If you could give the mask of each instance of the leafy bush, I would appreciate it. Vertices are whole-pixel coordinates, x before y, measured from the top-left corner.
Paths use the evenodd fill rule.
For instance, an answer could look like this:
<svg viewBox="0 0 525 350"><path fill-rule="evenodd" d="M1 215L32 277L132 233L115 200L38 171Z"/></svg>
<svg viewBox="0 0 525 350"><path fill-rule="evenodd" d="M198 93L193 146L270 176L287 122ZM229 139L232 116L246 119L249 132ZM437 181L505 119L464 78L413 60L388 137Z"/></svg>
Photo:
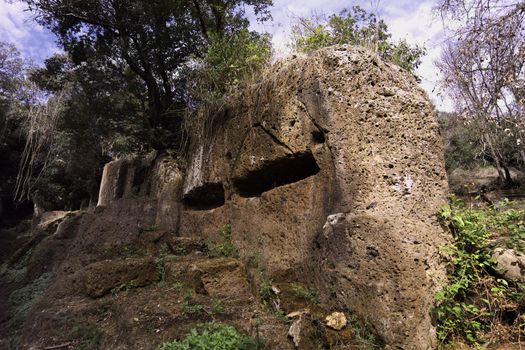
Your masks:
<svg viewBox="0 0 525 350"><path fill-rule="evenodd" d="M222 98L224 94L230 91L251 75L255 74L268 64L271 57L271 44L269 35L250 31L246 29L242 29L237 32L230 34L219 35L214 33L210 34L208 49L203 59L198 61L191 81L190 92L194 99L209 102L213 102Z"/></svg>
<svg viewBox="0 0 525 350"><path fill-rule="evenodd" d="M225 225L219 230L219 234L221 238L222 242L218 243L210 241L206 242L206 250L207 254L211 257L232 257L239 258L239 251L237 247L233 243L231 237L231 225Z"/></svg>
<svg viewBox="0 0 525 350"><path fill-rule="evenodd" d="M359 6L354 6L350 9L345 9L337 15L333 14L327 18L320 16L309 18L299 18L297 22L293 27L291 36L293 48L298 51L309 52L320 48L338 44L349 44L365 47L377 53L383 58L392 62L410 72L414 71L421 62L420 58L425 54L425 48L418 46L411 46L404 40L395 43L390 40L391 35L385 22L374 14L368 13Z"/></svg>
<svg viewBox="0 0 525 350"><path fill-rule="evenodd" d="M301 285L297 284L293 284L292 286L295 294L299 297L305 299L309 300L312 304L319 304L319 300L318 295L316 290L312 288L306 288Z"/></svg>
<svg viewBox="0 0 525 350"><path fill-rule="evenodd" d="M195 350L199 349L206 350L210 349L219 350L254 350L258 348L256 341L249 337L241 335L234 327L218 323L212 322L190 330L190 333L183 339L179 341L168 342L161 345L159 350Z"/></svg>
<svg viewBox="0 0 525 350"><path fill-rule="evenodd" d="M488 244L493 233L508 238L507 242L522 241L525 233L523 221L525 212L507 208L508 201L494 207L478 208L467 207L453 197L450 205L445 206L441 211L439 216L443 223L449 227L454 238L453 244L443 247L442 251L450 257L451 265L451 272L448 277L449 283L436 293L435 298L438 304L434 311L437 322L437 332L440 342L445 344L456 338L462 338L472 344L477 344L482 341L481 332L490 332L490 328L495 324L502 321L504 314L510 312L516 315L515 319L518 324L506 324L512 327L517 327L517 333L521 332L519 323L521 311L520 305L517 301L525 297L525 285L512 285L507 281L494 273L495 269Z"/></svg>

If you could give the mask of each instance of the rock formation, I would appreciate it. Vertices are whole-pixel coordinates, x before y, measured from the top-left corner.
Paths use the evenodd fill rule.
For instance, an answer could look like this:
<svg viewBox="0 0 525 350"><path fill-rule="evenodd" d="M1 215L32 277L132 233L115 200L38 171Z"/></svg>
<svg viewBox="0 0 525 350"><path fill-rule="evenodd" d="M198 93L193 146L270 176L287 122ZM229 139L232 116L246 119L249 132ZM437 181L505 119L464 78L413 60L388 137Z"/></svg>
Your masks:
<svg viewBox="0 0 525 350"><path fill-rule="evenodd" d="M430 316L436 282L444 276L437 249L449 239L436 221L435 214L446 198L447 188L442 145L429 101L413 78L396 66L384 62L365 50L341 46L321 50L307 57L295 57L278 64L258 83L232 97L224 109L207 117L208 123L193 135L181 191L175 190L180 207L175 210L173 203L165 213L176 226L168 226L182 236L213 237L221 225L231 224L234 241L244 256L259 254L270 275L306 279L325 291L336 289L340 302L369 319L389 348L420 349L431 348L434 337Z"/></svg>
<svg viewBox="0 0 525 350"><path fill-rule="evenodd" d="M395 67L364 51L340 47L320 51L307 58L296 58L282 64L256 87L244 92L231 104L204 143L196 143L193 147L183 189L183 204L179 229L182 235L200 233L210 236L223 221L231 223L235 241L244 252L260 252L268 268L275 274L298 273L312 277L318 286L333 284L348 307L368 316L386 343L393 347L421 349L430 348L433 337L430 314L436 280L444 275L439 266L437 247L446 242L446 237L435 220L435 212L445 199L447 189L441 142L428 100L412 79Z"/></svg>
<svg viewBox="0 0 525 350"><path fill-rule="evenodd" d="M107 258L107 252L123 242L156 242L167 238L144 236L150 226L173 237L202 240L217 239L219 229L229 224L232 239L244 262L257 257L262 272L275 283L301 283L315 287L323 304L335 311L356 313L370 322L388 349L429 349L434 347L435 336L430 314L438 281L446 276L437 249L449 239L437 222L435 214L446 199L447 188L442 145L429 101L412 76L363 49L337 46L318 51L308 56L294 57L274 65L260 81L231 96L225 106L218 111L200 113L199 118L205 123L191 129L189 149L183 162L153 155L145 158L117 160L106 165L100 191L99 206L95 213L81 218L78 237L87 237L86 231L98 236L89 247L90 258L76 256L74 248L58 271L71 273L70 281L88 280L93 295L106 293L122 276L98 282L91 272L106 267L97 262ZM152 261L143 259L133 263L141 263L144 271L152 268ZM115 271L132 263L111 263ZM85 266L87 277L72 273ZM138 284L152 283L146 276ZM276 334L280 328L276 326L267 334ZM107 241L120 235L116 244ZM140 229L137 239L130 233ZM189 273L192 262L182 272ZM104 254L95 252L105 248Z"/></svg>

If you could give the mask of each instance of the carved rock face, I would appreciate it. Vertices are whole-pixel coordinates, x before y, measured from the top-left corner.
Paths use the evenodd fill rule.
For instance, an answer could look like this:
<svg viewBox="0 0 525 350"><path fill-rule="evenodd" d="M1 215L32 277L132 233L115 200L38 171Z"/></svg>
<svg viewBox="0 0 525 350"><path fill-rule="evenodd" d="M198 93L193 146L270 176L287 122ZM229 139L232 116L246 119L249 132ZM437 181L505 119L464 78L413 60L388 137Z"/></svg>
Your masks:
<svg viewBox="0 0 525 350"><path fill-rule="evenodd" d="M445 276L438 254L438 247L449 240L436 221L435 214L446 198L447 188L442 145L429 101L412 77L365 50L340 46L320 50L307 57L293 58L278 64L259 82L234 95L223 110L210 116L210 122L192 137L187 167L179 197L180 209L169 211L164 214L175 216L173 229L183 236L213 237L224 224L231 225L233 240L245 257L257 254L269 275L308 280L326 294L335 291L339 303L367 317L389 348L424 349L433 347L434 332L429 315L437 280Z"/></svg>

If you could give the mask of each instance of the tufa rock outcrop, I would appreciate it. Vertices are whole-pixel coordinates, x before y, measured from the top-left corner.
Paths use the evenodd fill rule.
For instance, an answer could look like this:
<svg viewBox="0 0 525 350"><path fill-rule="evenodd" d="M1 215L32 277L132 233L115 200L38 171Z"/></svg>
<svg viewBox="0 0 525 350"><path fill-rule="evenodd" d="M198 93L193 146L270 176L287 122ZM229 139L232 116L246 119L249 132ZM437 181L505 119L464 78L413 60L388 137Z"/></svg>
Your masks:
<svg viewBox="0 0 525 350"><path fill-rule="evenodd" d="M276 64L261 81L232 96L219 111L200 113L196 120L206 120L192 131L187 158L183 161L153 154L147 157L116 160L105 166L98 208L62 218L58 228L41 233L33 255L29 253L32 243L17 256L28 255L27 282L45 280L48 286L18 331L21 348L42 348L68 343L71 319L89 326L101 325L100 347L111 349L151 349L168 340L181 338L193 325L208 319L216 299L225 300L224 308L213 316L261 339L267 349L313 348L352 349L355 333L351 323L337 331L325 326L325 316L337 310L342 319L355 314L371 323L386 349L429 349L435 347L435 333L430 314L438 282L446 277L437 249L449 240L434 216L447 195L442 145L429 101L411 76L367 51L340 45ZM278 289L266 303L283 314L298 315L291 327L280 322L275 313L262 305L262 281ZM223 257L204 253L208 243L222 241L233 246L234 256ZM5 315L16 315L16 305L6 308ZM8 293L0 293L0 301L7 300Z"/></svg>
<svg viewBox="0 0 525 350"><path fill-rule="evenodd" d="M295 57L275 65L262 81L233 96L221 111L203 116L209 122L193 135L183 183L181 173L156 188L168 186L173 199L158 209L164 214L157 217L158 224L183 236L215 237L221 225L231 224L233 240L243 256L259 255L269 275L276 279L303 279L316 286L323 294L337 294L337 302L368 318L389 348L420 349L432 348L435 336L430 315L437 281L445 277L437 249L449 239L436 221L435 213L446 200L447 186L441 141L429 101L412 77L367 51L344 46L322 49L306 57ZM101 203L111 202L124 187L101 191ZM167 196L160 191L155 195L160 201ZM106 174L119 163L107 165Z"/></svg>
<svg viewBox="0 0 525 350"><path fill-rule="evenodd" d="M179 231L181 235L212 235L225 220L231 225L234 241L245 255L260 253L267 269L275 276L301 276L320 288L335 290L339 301L370 320L389 348L424 349L433 347L434 332L430 315L436 282L446 276L439 262L438 248L449 239L436 221L435 213L446 200L447 186L441 141L428 99L412 78L395 66L381 61L377 56L363 50L341 46L321 50L307 57L298 57L281 63L260 83L237 95L200 137L194 137L184 181Z"/></svg>

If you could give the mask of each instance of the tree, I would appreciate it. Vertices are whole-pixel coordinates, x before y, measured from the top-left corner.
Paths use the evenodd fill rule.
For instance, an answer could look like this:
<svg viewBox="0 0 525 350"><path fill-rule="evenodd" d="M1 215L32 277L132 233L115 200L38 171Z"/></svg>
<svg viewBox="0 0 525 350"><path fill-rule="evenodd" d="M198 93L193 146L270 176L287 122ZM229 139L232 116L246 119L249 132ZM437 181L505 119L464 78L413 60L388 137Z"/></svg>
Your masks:
<svg viewBox="0 0 525 350"><path fill-rule="evenodd" d="M193 107L202 101L191 97L188 87L192 86L201 91L203 85L210 82L197 80L189 66L205 67L213 76L217 84L211 86L219 95L225 93L232 84L261 62L263 54L270 51L257 43L270 43L267 37L248 32L244 6L252 6L261 18L266 18L269 0L229 1L195 1L169 0L152 2L135 0L119 1L92 0L88 1L43 1L27 1L38 16L38 20L56 33L66 53L54 55L46 60L44 66L27 70L28 81L41 98L31 102L22 116L27 141L18 175L17 192L19 200L30 199L36 191L47 201L48 209L77 208L87 199L96 199L99 179L103 164L109 159L123 154L144 152L176 145L182 138L170 131L178 131L188 103Z"/></svg>
<svg viewBox="0 0 525 350"><path fill-rule="evenodd" d="M298 51L307 52L328 46L339 44L349 44L365 47L377 53L383 58L396 64L410 72L414 71L419 65L421 56L425 54L424 48L417 46L411 46L404 39L395 44L391 40L391 35L385 22L374 14L368 13L358 6L354 6L350 9L345 9L337 15L333 14L328 17L322 16L315 16L311 18L299 18L292 29L292 47Z"/></svg>
<svg viewBox="0 0 525 350"><path fill-rule="evenodd" d="M104 163L113 156L145 150L149 150L149 126L145 121L146 109L142 103L143 91L139 80L135 75L96 61L92 61L76 66L72 63L67 54L58 54L46 59L44 67L30 69L27 74L30 81L48 97L31 105L24 117L24 124L28 142L25 148L18 178L18 198L30 198L36 190L48 204L48 209L57 208L78 208L82 202L96 200L99 180Z"/></svg>
<svg viewBox="0 0 525 350"><path fill-rule="evenodd" d="M262 68L269 64L272 53L270 35L248 31L244 28L235 33L221 36L214 33L210 35L208 48L202 59L197 60L191 76L189 89L190 97L197 103L204 101L209 104L221 99L226 94L230 92L249 76L260 72Z"/></svg>
<svg viewBox="0 0 525 350"><path fill-rule="evenodd" d="M252 6L261 19L266 19L271 0L161 0L157 1L133 0L24 0L35 13L40 23L49 28L57 35L62 46L70 54L75 65L91 60L97 60L108 66L118 66L123 70L129 69L143 81L147 96L148 121L151 128L156 128L172 118L178 118L180 124L181 112L185 106L185 85L181 70L192 55L200 56L205 50L208 38L214 33L221 35L247 27L248 23L244 15L246 6Z"/></svg>
<svg viewBox="0 0 525 350"><path fill-rule="evenodd" d="M25 140L22 125L21 113L26 107L26 103L29 97L27 91L24 87L24 72L28 65L14 45L4 42L0 42L0 170L0 219L1 223L17 216L15 208L14 194L18 165L20 161L24 146Z"/></svg>
<svg viewBox="0 0 525 350"><path fill-rule="evenodd" d="M452 31L452 36L445 47L438 66L443 75L442 84L456 102L456 109L467 122L475 125L478 137L484 156L491 160L497 169L501 182L508 185L512 184L509 166L520 166L525 170L525 150L524 146L525 124L525 2L510 3L506 1L472 0L443 0L438 8L444 17L448 16L462 23L460 27Z"/></svg>

